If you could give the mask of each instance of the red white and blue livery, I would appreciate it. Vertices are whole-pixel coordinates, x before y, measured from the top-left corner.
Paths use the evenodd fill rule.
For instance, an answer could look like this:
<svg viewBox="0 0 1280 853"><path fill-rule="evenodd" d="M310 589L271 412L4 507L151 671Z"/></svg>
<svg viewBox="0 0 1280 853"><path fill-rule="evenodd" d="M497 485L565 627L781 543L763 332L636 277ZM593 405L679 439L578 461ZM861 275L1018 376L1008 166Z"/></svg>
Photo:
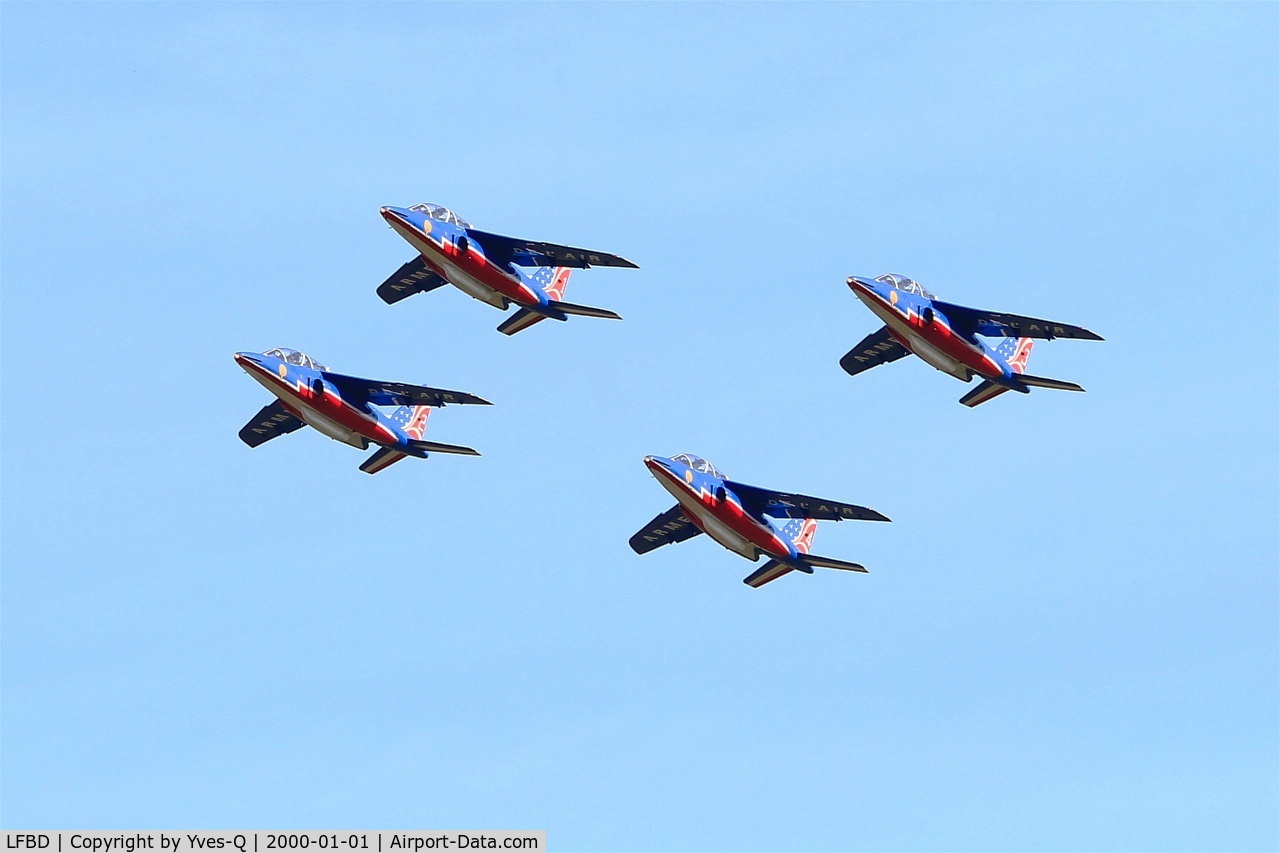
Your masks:
<svg viewBox="0 0 1280 853"><path fill-rule="evenodd" d="M688 453L669 458L649 456L643 461L655 478L676 498L677 504L651 521L630 539L630 547L640 555L669 543L682 542L703 533L727 549L752 561L768 556L768 562L743 580L755 589L795 570L811 575L817 567L862 572L868 571L862 565L809 554L818 520L890 521L885 515L865 507L801 495L769 490L730 480L706 460ZM779 528L772 519L790 519Z"/></svg>
<svg viewBox="0 0 1280 853"><path fill-rule="evenodd" d="M377 289L378 295L388 304L450 284L470 296L504 311L514 306L518 308L497 330L510 336L545 319L566 320L569 315L622 319L616 312L562 301L571 270L599 266L638 268L633 262L612 254L543 242L523 240L478 230L446 208L435 204L418 204L408 208L382 207L381 215L395 231L419 252L418 257L403 266ZM534 268L528 273L522 267Z"/></svg>
<svg viewBox="0 0 1280 853"><path fill-rule="evenodd" d="M850 376L912 354L939 370L966 382L981 376L981 383L959 400L971 408L1010 390L1028 394L1031 386L1083 392L1083 387L1071 382L1029 375L1024 371L1035 339L1071 338L1103 341L1097 334L1077 326L1006 313L979 310L941 301L912 279L893 273L870 279L851 275L846 281L852 292L886 324L863 340L839 361ZM999 344L989 345L981 336L1004 338Z"/></svg>
<svg viewBox="0 0 1280 853"><path fill-rule="evenodd" d="M239 352L234 355L236 363L277 398L240 430L239 437L252 448L308 425L330 438L364 450L375 444L379 448L359 467L363 471L374 474L408 456L426 458L430 452L479 456L472 448L423 440L430 409L448 404L471 404L490 405L487 401L467 393L402 383L376 381L335 373L297 350L278 348L261 353ZM389 417L378 406L399 406Z"/></svg>

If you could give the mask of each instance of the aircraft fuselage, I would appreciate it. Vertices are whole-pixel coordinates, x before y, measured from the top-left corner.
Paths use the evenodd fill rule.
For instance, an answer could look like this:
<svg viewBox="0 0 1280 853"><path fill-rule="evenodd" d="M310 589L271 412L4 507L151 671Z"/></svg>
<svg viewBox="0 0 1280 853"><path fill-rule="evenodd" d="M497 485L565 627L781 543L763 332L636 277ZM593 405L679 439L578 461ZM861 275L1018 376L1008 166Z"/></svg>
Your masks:
<svg viewBox="0 0 1280 853"><path fill-rule="evenodd" d="M417 250L431 269L467 295L500 309L506 309L512 301L525 307L543 305L549 301L536 287L532 286L518 270L507 271L489 260L474 239L468 238L465 229L424 217L418 225L389 209L384 208L381 213L390 226Z"/></svg>
<svg viewBox="0 0 1280 853"><path fill-rule="evenodd" d="M644 462L655 477L677 500L690 521L720 545L750 560L757 560L761 554L781 560L794 560L798 554L795 548L767 519L757 518L744 509L740 500L724 484L723 480L656 457L649 457Z"/></svg>
<svg viewBox="0 0 1280 853"><path fill-rule="evenodd" d="M885 288L883 293L861 283L849 285L857 298L882 320L897 341L934 368L968 383L975 375L1001 383L1009 381L1012 373L1008 364L980 341L970 339L956 332L942 312L933 307L931 300Z"/></svg>
<svg viewBox="0 0 1280 853"><path fill-rule="evenodd" d="M271 357L237 353L235 359L242 369L278 398L290 412L321 433L333 439L364 450L371 442L386 447L403 450L408 438L379 412L371 407L345 400L334 386L324 380L318 371L289 364Z"/></svg>

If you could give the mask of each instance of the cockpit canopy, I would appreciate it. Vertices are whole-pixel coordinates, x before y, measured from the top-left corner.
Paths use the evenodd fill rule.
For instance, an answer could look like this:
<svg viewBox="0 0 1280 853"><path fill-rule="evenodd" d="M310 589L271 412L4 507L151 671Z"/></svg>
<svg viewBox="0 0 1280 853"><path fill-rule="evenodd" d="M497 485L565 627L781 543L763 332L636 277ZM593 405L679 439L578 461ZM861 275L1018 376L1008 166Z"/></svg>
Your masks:
<svg viewBox="0 0 1280 853"><path fill-rule="evenodd" d="M681 454L676 456L672 457L672 461L684 464L690 467L697 472L708 474L721 479L725 479L725 476L706 460L694 455L688 454Z"/></svg>
<svg viewBox="0 0 1280 853"><path fill-rule="evenodd" d="M887 274L877 277L875 280L889 285L900 291L923 296L929 299L935 299L934 295L925 289L917 282L905 276L898 274Z"/></svg>
<svg viewBox="0 0 1280 853"><path fill-rule="evenodd" d="M303 367L324 371L328 369L325 365L321 364L302 352L287 348L275 348L265 352L264 355L280 359L291 365Z"/></svg>
<svg viewBox="0 0 1280 853"><path fill-rule="evenodd" d="M472 226L466 221L459 217L446 207L430 203L421 203L411 206L408 210L422 212L432 219L468 229Z"/></svg>

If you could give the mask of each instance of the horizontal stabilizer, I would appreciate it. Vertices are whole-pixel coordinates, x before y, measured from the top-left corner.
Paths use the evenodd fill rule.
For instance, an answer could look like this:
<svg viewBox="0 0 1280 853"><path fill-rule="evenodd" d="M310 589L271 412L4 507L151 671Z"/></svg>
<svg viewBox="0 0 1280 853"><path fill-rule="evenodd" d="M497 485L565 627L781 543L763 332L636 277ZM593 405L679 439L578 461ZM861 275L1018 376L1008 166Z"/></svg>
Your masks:
<svg viewBox="0 0 1280 853"><path fill-rule="evenodd" d="M370 474L374 474L379 472L402 459L406 458L406 454L386 448L380 448L359 466L360 470Z"/></svg>
<svg viewBox="0 0 1280 853"><path fill-rule="evenodd" d="M703 532L685 516L681 507L678 503L676 506L660 514L629 539L629 546L638 554L643 554L667 544L685 541L698 535Z"/></svg>
<svg viewBox="0 0 1280 853"><path fill-rule="evenodd" d="M774 559L765 563L763 567L744 578L744 583L754 588L758 588L791 572L795 569Z"/></svg>
<svg viewBox="0 0 1280 853"><path fill-rule="evenodd" d="M542 314L531 310L527 308L520 308L496 328L500 333L511 336L547 318Z"/></svg>
<svg viewBox="0 0 1280 853"><path fill-rule="evenodd" d="M573 315L611 319L623 319L620 315L610 310L564 302L553 301L549 303L549 308L569 315Z"/></svg>
<svg viewBox="0 0 1280 853"><path fill-rule="evenodd" d="M867 569L860 564L809 554L802 554L798 558L810 567L832 569L868 573Z"/></svg>
<svg viewBox="0 0 1280 853"><path fill-rule="evenodd" d="M1000 385L989 380L985 380L962 397L959 402L968 407L975 407L1009 390L1006 386Z"/></svg>
<svg viewBox="0 0 1280 853"><path fill-rule="evenodd" d="M1060 390L1077 391L1082 392L1086 389L1076 383L1024 374L1021 374L1016 378L1026 385L1033 387L1039 387Z"/></svg>
<svg viewBox="0 0 1280 853"><path fill-rule="evenodd" d="M376 289L377 295L388 304L393 304L416 293L427 292L448 284L446 280L428 268L423 257L420 255L415 259L403 265Z"/></svg>
<svg viewBox="0 0 1280 853"><path fill-rule="evenodd" d="M410 446L417 450L427 453L437 453L474 456L481 456L479 452L469 447L422 440L410 440Z"/></svg>

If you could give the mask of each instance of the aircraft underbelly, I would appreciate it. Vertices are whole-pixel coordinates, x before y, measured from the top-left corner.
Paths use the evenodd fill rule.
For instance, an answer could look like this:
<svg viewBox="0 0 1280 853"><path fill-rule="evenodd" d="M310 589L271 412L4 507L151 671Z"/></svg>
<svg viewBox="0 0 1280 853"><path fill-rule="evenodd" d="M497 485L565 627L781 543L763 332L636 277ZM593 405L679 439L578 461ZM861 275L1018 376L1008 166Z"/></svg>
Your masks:
<svg viewBox="0 0 1280 853"><path fill-rule="evenodd" d="M469 274L446 262L438 260L436 262L444 271L443 275L450 283L469 296L503 310L507 307L507 298L500 293Z"/></svg>
<svg viewBox="0 0 1280 853"><path fill-rule="evenodd" d="M473 275L458 268L451 258L442 253L437 246L406 227L396 227L397 231L410 242L447 281L464 293L482 302L504 310L508 307L508 298L491 286L481 281Z"/></svg>
<svg viewBox="0 0 1280 853"><path fill-rule="evenodd" d="M762 552L774 557L785 552L785 548L780 548L776 532L745 515L735 519L738 528L717 516L712 508L702 502L701 495L695 494L678 481L658 476L659 482L675 497L689 518L712 539L725 548L754 562Z"/></svg>
<svg viewBox="0 0 1280 853"><path fill-rule="evenodd" d="M321 433L340 442L363 449L368 446L369 440L358 431L342 424L315 411L293 388L285 386L279 381L256 370L249 370L249 375L257 381L284 403L306 423Z"/></svg>
<svg viewBox="0 0 1280 853"><path fill-rule="evenodd" d="M300 415L305 422L319 432L337 441L362 449L367 448L369 442L363 435L328 418L308 407L299 407Z"/></svg>
<svg viewBox="0 0 1280 853"><path fill-rule="evenodd" d="M858 292L858 297L878 316L901 341L905 341L911 352L936 369L967 382L972 378L972 369L957 359L943 352L922 338L897 310L885 306L873 298L865 298Z"/></svg>
<svg viewBox="0 0 1280 853"><path fill-rule="evenodd" d="M696 510L691 507L685 507L696 513L698 524L708 536L725 548L749 559L756 560L758 549L757 545L730 527L704 508Z"/></svg>
<svg viewBox="0 0 1280 853"><path fill-rule="evenodd" d="M972 375L972 370L961 362L938 349L918 336L910 338L910 347L913 353L932 366L943 372L965 381L969 380Z"/></svg>

